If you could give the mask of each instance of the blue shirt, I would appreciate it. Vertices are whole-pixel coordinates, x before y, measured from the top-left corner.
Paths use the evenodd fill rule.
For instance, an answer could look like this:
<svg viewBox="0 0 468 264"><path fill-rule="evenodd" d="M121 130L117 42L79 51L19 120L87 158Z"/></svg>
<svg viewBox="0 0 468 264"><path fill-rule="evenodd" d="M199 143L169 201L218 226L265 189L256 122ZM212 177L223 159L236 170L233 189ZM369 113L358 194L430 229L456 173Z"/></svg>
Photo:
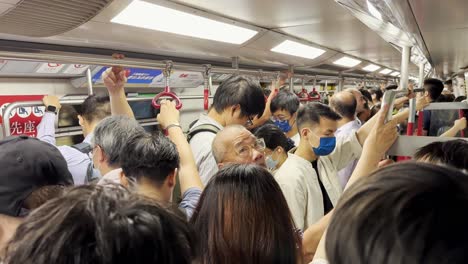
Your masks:
<svg viewBox="0 0 468 264"><path fill-rule="evenodd" d="M183 211L184 211L189 221L192 216L198 204L202 192L201 188L193 187L188 189L183 194L181 203L179 204L179 208Z"/></svg>
<svg viewBox="0 0 468 264"><path fill-rule="evenodd" d="M59 146L58 149L66 160L69 170L72 175L75 185L80 185L85 184L86 176L88 168L92 162L92 156L81 152L78 150L69 146ZM50 112L46 112L37 128L37 138L52 145L56 146L55 131L55 121L56 115ZM88 134L85 138L83 142L91 144L92 134ZM100 176L99 171L93 169L93 175Z"/></svg>
<svg viewBox="0 0 468 264"><path fill-rule="evenodd" d="M359 129L361 126L360 122L357 119L347 123L339 128L338 129L335 133L336 138L337 137L347 137ZM353 160L352 162L347 165L348 166L338 172L338 176L340 184L342 187L344 189L355 168L357 164L358 160Z"/></svg>

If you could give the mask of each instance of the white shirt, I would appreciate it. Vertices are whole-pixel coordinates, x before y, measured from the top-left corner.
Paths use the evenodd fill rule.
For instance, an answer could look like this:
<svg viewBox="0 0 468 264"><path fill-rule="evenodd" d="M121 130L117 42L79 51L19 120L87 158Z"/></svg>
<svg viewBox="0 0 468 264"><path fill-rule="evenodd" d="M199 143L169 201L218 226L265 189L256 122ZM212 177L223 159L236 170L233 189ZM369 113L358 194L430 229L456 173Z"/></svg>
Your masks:
<svg viewBox="0 0 468 264"><path fill-rule="evenodd" d="M337 137L346 137L358 130L361 126L361 123L358 118L354 120L349 122L340 127L335 133L336 138ZM346 167L338 172L338 177L342 188L344 189L356 166L358 161L358 159L354 159L356 160L351 161Z"/></svg>
<svg viewBox="0 0 468 264"><path fill-rule="evenodd" d="M286 199L296 225L298 229L305 230L324 216L323 197L317 177L321 177L320 178L333 206L336 206L338 200L342 193L342 189L339 183L337 175L338 170L344 168L351 161L361 156L362 148L355 133L346 138L337 138L337 143L334 152L328 156L319 157L317 164L319 175L317 176L313 167L311 162L300 157L294 154L296 149L291 150L287 159L279 169L274 176L281 188Z"/></svg>
<svg viewBox="0 0 468 264"><path fill-rule="evenodd" d="M291 140L293 140L296 147L299 145L300 139L300 134L298 133L296 134L292 137L291 136Z"/></svg>
<svg viewBox="0 0 468 264"><path fill-rule="evenodd" d="M112 184L121 184L120 178L121 176L122 169L120 168L112 170L106 174L99 180L97 184L99 185Z"/></svg>
<svg viewBox="0 0 468 264"><path fill-rule="evenodd" d="M209 132L200 132L193 136L190 142L190 145L195 159L202 183L206 185L211 178L217 173L218 169L218 165L215 160L212 151L212 144L216 134ZM199 119L193 126L191 130L195 128L200 125L206 124L210 124L215 126L222 130L223 126L216 121L205 114L201 114Z"/></svg>

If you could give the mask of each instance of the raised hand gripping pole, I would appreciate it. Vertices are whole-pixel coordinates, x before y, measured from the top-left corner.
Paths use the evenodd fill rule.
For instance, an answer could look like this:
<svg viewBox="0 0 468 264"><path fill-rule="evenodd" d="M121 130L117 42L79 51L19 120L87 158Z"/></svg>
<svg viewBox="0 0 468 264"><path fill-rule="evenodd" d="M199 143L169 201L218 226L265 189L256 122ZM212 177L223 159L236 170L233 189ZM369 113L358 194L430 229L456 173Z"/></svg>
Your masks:
<svg viewBox="0 0 468 264"><path fill-rule="evenodd" d="M171 92L170 85L170 77L173 65L172 61L167 61L165 70L163 72L165 79L165 87L164 91L158 94L153 98L152 102L152 106L157 109L160 109L161 106L158 101L159 100L164 97L168 97L174 99L176 102L176 109L178 110L182 108L182 103L180 99L175 93Z"/></svg>

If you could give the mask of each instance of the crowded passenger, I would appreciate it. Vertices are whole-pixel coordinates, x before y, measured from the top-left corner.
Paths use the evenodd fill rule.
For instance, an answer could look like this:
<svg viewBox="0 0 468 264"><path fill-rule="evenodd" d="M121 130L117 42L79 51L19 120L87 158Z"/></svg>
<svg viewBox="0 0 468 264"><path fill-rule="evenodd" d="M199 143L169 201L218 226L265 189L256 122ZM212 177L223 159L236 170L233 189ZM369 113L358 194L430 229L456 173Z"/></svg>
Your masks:
<svg viewBox="0 0 468 264"><path fill-rule="evenodd" d="M172 202L172 197L174 188L176 184L176 177L179 177L182 199L179 208L190 218L197 204L203 188L190 147L184 135L181 127L179 123L179 112L175 107L175 103L163 100L161 103L160 113L157 118L160 125L168 134L168 138L160 133L152 135L148 133L134 133L126 142L122 149L122 155L120 159L122 170L120 175L122 184L133 188L140 194L146 197L153 199L163 205L169 206Z"/></svg>
<svg viewBox="0 0 468 264"><path fill-rule="evenodd" d="M433 79L427 79L424 81L424 85L423 87L425 91L424 96L430 100L430 102L436 102L441 95L444 88L442 81L435 79L431 78ZM435 136L430 133L431 119L431 112L430 110L426 110L424 111L423 112L423 135L431 136Z"/></svg>
<svg viewBox="0 0 468 264"><path fill-rule="evenodd" d="M57 148L49 144L27 136L21 136L17 137L11 137L0 141L0 253L1 256L5 245L12 236L16 228L21 222L23 217L27 215L30 211L39 207L48 201L61 195L63 191L64 187L73 185L73 179L67 168L67 164L63 157Z"/></svg>
<svg viewBox="0 0 468 264"><path fill-rule="evenodd" d="M111 110L109 101L109 97L92 95L85 99L80 108L78 116L79 123L83 131L84 139L82 143L71 146L59 146L57 147L64 157L67 163L76 185L86 184L95 180L100 177L99 171L93 168L92 157L92 151L91 142L93 135L93 131L99 122L106 117L111 115ZM40 123L37 128L37 138L52 145L56 146L55 131L55 122L56 116L61 106L60 102L56 96L45 96L42 101L46 107L46 111Z"/></svg>
<svg viewBox="0 0 468 264"><path fill-rule="evenodd" d="M221 168L229 164L256 164L261 166L265 166L264 149L265 151L265 143L263 139L257 139L251 132L241 125L231 125L226 127L216 135L212 145L213 155L218 167Z"/></svg>
<svg viewBox="0 0 468 264"><path fill-rule="evenodd" d="M289 150L295 147L294 143L291 139L287 138L283 131L276 126L271 124L266 124L257 129L254 134L256 138L261 139L265 142L265 147L264 151L265 157L265 164L268 170L273 174L278 170L287 158L287 154Z"/></svg>
<svg viewBox="0 0 468 264"><path fill-rule="evenodd" d="M94 167L98 170L102 176L98 184L104 184L108 182L119 183L122 169L121 168L121 160L127 153L122 151L129 141L131 137L144 133L145 131L135 119L123 116L112 116L104 119L98 124L94 131L94 135L91 141L93 148L92 155Z"/></svg>
<svg viewBox="0 0 468 264"><path fill-rule="evenodd" d="M103 73L102 78L109 94L109 96L92 95L86 98L82 104L78 116L79 124L82 128L84 139L82 143L71 146L57 146L64 157L67 163L76 185L88 183L97 180L100 176L99 171L93 168L92 155L92 139L94 130L100 121L111 115L125 115L133 117L133 113L127 102L124 87L127 80L123 68L118 72L109 68ZM45 96L42 101L46 107L46 111L37 129L37 138L56 146L55 131L55 121L56 115L61 107L59 100L56 96Z"/></svg>
<svg viewBox="0 0 468 264"><path fill-rule="evenodd" d="M250 164L226 165L215 175L205 188L199 204L191 221L200 238L197 247L200 257L196 263L285 263L293 264L302 263L302 258L300 236L295 230L294 222L288 208L288 205L279 186L268 171L258 166Z"/></svg>
<svg viewBox="0 0 468 264"><path fill-rule="evenodd" d="M213 103L208 114L202 114L198 120L194 123L189 132L190 139L190 143L200 176L205 185L213 175L217 172L218 168L217 163L213 157L211 146L217 132L226 126L235 124L248 127L253 125L254 118L263 114L265 109L265 100L262 89L259 83L248 77L242 76L234 76L224 81L218 88L214 96Z"/></svg>
<svg viewBox="0 0 468 264"><path fill-rule="evenodd" d="M414 163L403 163L384 168L363 179L351 186L341 199L335 211L327 232L325 246L326 252L329 262L334 264L351 263L412 263L465 263L467 258L468 240L467 233L468 209L468 176L456 169L428 164Z"/></svg>
<svg viewBox="0 0 468 264"><path fill-rule="evenodd" d="M320 103L308 103L298 110L297 123L301 138L299 146L291 150L286 161L276 173L275 178L278 182L285 196L297 227L303 230L316 222L333 208L342 192L342 188L337 177L337 171L345 167L353 160L359 158L362 150L361 146L374 122L370 122L357 132L348 137L341 138L337 141L334 135L338 127L338 121L342 118L329 107Z"/></svg>
<svg viewBox="0 0 468 264"><path fill-rule="evenodd" d="M415 153L414 158L415 160L434 164L450 166L460 170L468 171L468 157L466 154L468 150L468 141L462 139L453 140L442 142L434 142L427 145L421 148Z"/></svg>
<svg viewBox="0 0 468 264"><path fill-rule="evenodd" d="M300 137L298 133L298 130L296 122L297 120L297 112L299 108L300 104L300 100L296 94L288 90L281 90L273 99L271 103L271 111L274 121L275 125L279 127L286 135L287 137L292 139L296 145L299 144Z"/></svg>
<svg viewBox="0 0 468 264"><path fill-rule="evenodd" d="M330 105L333 110L341 116L341 118L338 122L338 128L335 133L336 138L344 138L348 137L353 133L358 130L361 126L360 121L356 117L357 102L356 98L352 93L347 91L345 91L334 94L330 101ZM351 162L347 166L338 172L338 178L343 189L346 184L354 169L357 163L357 158Z"/></svg>
<svg viewBox="0 0 468 264"><path fill-rule="evenodd" d="M152 201L136 195L118 186L108 186L84 185L68 191L66 195L48 202L39 209L30 214L18 228L15 235L8 245L5 263L14 264L80 264L87 263L102 264L119 263L124 264L137 263L148 264L159 263L190 264L196 257L196 236L193 230L182 217L165 209Z"/></svg>

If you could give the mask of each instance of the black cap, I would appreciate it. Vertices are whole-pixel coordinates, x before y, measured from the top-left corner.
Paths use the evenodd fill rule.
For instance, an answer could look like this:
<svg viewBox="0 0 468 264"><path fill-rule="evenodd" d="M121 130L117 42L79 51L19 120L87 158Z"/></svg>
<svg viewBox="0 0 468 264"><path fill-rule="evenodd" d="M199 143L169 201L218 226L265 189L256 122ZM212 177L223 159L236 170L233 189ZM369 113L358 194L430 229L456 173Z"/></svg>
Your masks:
<svg viewBox="0 0 468 264"><path fill-rule="evenodd" d="M24 201L32 192L42 187L50 185L73 185L73 179L67 167L67 163L57 148L51 144L26 136L8 137L0 142L0 213L15 216L19 215Z"/></svg>

